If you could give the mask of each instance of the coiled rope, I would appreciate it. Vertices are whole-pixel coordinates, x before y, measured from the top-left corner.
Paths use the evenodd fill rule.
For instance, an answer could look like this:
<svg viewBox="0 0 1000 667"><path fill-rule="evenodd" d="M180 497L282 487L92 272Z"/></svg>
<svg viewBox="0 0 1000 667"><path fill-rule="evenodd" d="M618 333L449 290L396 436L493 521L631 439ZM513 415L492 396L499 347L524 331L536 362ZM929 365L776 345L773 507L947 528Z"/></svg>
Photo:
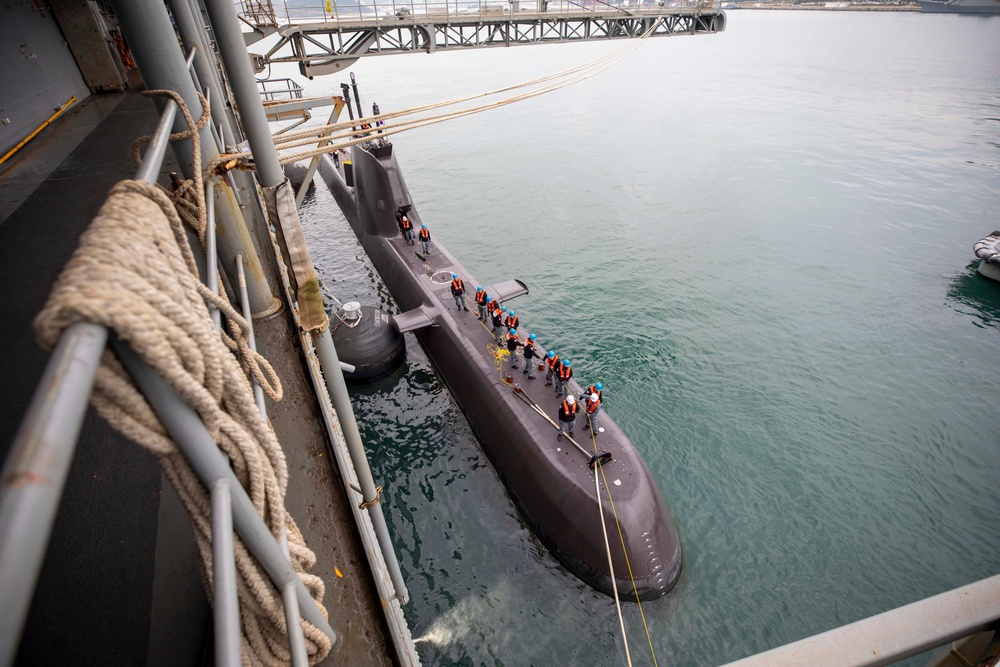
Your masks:
<svg viewBox="0 0 1000 667"><path fill-rule="evenodd" d="M219 337L209 314L208 303L219 309L229 321L231 333L248 332L248 325L227 300L213 293L198 280L196 267L176 205L160 188L144 182L125 180L115 185L57 282L34 326L42 347L52 349L67 326L83 321L107 327L136 352L198 412L212 438L229 458L235 474L276 540L286 531L292 565L324 615L322 578L306 573L317 561L283 504L289 476L284 454L270 425L257 410L247 371L271 381L261 384L270 395L280 397L280 384L267 363L234 340L229 345ZM114 355L105 350L91 399L99 414L126 437L153 451L190 515L208 589L212 587L211 546L211 502L209 494ZM291 662L281 597L238 536L234 544L238 576L237 590L241 608L242 656L243 664L276 667ZM331 650L330 639L315 626L302 622L310 663L320 662ZM196 125L179 100L191 133L178 133L175 138L197 138ZM200 187L191 187L192 197L204 197ZM204 200L193 207L204 211Z"/></svg>

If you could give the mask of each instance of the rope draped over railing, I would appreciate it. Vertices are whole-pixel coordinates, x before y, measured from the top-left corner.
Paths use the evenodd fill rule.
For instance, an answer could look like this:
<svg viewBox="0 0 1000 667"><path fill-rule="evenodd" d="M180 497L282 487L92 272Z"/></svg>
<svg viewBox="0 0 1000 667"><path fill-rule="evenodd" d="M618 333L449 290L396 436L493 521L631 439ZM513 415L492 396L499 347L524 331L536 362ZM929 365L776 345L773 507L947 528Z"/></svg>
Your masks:
<svg viewBox="0 0 1000 667"><path fill-rule="evenodd" d="M34 325L42 346L51 350L67 327L82 321L106 326L173 387L200 416L212 438L230 459L233 471L276 541L286 532L292 566L321 610L325 587L321 578L307 572L317 561L284 505L289 475L284 454L270 423L258 412L249 378L252 374L275 401L281 398L281 384L266 360L250 350L245 340L250 326L230 304L223 291L216 295L201 283L181 217L203 238L206 221L202 174L197 174L182 194L187 204L178 204L162 188L140 181L120 181L112 190L59 279ZM91 399L99 414L124 435L154 453L190 514L207 587L212 589L211 502L209 494L116 357L106 349ZM240 606L243 664L276 667L291 662L281 596L240 538L234 541ZM320 662L331 650L330 640L319 628L302 621L310 664ZM200 159L197 126L180 99L175 97L191 129L175 135L177 139L190 137L194 143L196 160ZM207 305L212 304L226 316L232 338L218 336Z"/></svg>

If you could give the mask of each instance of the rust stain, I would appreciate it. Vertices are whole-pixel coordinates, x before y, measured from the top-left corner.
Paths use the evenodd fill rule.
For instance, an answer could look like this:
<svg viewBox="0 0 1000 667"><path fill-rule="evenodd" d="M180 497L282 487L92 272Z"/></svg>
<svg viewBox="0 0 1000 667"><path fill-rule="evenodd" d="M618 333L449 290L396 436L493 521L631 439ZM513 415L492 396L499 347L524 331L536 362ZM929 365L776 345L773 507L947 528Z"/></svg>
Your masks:
<svg viewBox="0 0 1000 667"><path fill-rule="evenodd" d="M43 484L48 482L47 478L28 471L16 471L3 480L3 485L8 486L15 489L24 487L35 484Z"/></svg>

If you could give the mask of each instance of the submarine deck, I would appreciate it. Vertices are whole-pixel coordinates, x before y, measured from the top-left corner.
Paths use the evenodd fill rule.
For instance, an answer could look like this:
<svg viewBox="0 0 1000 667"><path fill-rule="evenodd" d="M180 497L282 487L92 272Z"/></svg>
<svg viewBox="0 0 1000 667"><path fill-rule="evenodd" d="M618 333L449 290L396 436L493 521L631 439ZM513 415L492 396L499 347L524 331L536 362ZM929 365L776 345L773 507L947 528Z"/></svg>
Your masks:
<svg viewBox="0 0 1000 667"><path fill-rule="evenodd" d="M186 513L152 456L111 429L90 408L80 436L16 660L19 665L91 664L97 655L108 664L161 665L212 663L210 607L202 584L197 553ZM112 185L135 174L131 153L132 139L154 131L158 118L150 101L135 93L92 96L69 110L13 158L0 174L0 280L6 295L0 306L0 365L5 381L0 384L0 456L6 456L48 357L36 344L32 323L53 284ZM289 471L287 505L319 561L313 571L324 579L331 626L342 635L345 644L322 665L394 665L395 659L376 591L339 476L331 460L314 395L307 380L290 317L286 311L269 320L255 322L257 341L279 374L285 390L284 401L268 404L269 416L285 448ZM333 575L336 566L344 578Z"/></svg>

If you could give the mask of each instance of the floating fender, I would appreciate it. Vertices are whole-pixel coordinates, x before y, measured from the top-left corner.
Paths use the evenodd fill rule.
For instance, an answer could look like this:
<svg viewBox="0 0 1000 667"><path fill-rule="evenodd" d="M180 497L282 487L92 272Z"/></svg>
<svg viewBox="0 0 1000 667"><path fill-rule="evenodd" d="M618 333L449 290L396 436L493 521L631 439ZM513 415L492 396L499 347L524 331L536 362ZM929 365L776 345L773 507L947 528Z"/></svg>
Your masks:
<svg viewBox="0 0 1000 667"><path fill-rule="evenodd" d="M356 301L344 304L331 320L331 335L340 361L355 366L354 373L345 373L346 382L353 384L368 384L389 376L405 362L405 344L403 335L388 314L377 308L359 305Z"/></svg>
<svg viewBox="0 0 1000 667"><path fill-rule="evenodd" d="M1000 231L994 231L988 236L975 244L973 249L976 256L981 260L978 272L985 277L996 281L1000 281Z"/></svg>
<svg viewBox="0 0 1000 667"><path fill-rule="evenodd" d="M306 163L293 163L284 166L283 170L296 192L300 189L308 170Z"/></svg>

